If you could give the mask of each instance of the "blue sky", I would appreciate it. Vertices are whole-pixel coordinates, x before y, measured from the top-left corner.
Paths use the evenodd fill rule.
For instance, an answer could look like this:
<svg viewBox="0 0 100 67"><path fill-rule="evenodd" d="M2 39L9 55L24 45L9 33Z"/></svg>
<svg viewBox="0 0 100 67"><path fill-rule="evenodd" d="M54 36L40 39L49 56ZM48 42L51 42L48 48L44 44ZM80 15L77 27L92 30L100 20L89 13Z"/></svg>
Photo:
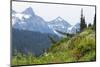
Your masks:
<svg viewBox="0 0 100 67"><path fill-rule="evenodd" d="M59 15L61 17L72 25L77 24L75 23L80 22L81 10L82 7L83 9L83 13L86 19L87 25L89 23L93 23L95 11L95 7L85 6L81 6L67 5L53 4L47 4L37 3L33 3L19 2L13 2L12 5L12 9L18 12L21 12L25 10L26 8L31 7L32 7L34 12L35 12L35 14L41 17L46 21L50 21L58 17Z"/></svg>

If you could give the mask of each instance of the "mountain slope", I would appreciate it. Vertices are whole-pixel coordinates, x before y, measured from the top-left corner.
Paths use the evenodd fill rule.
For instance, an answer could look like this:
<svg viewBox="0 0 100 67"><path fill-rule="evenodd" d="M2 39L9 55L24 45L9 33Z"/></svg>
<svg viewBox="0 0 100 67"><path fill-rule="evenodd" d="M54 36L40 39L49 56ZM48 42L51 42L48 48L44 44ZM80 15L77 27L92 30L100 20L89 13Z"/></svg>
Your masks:
<svg viewBox="0 0 100 67"><path fill-rule="evenodd" d="M80 23L76 23L76 24L68 28L67 32L71 34L77 34L75 33L80 32Z"/></svg>
<svg viewBox="0 0 100 67"><path fill-rule="evenodd" d="M40 17L36 15L35 14L32 8L30 7L28 8L24 11L20 13L16 13L16 14L12 16L13 23L12 21L13 25L11 26L16 29L25 30L38 32L45 33L53 33L53 32L48 26L46 22Z"/></svg>
<svg viewBox="0 0 100 67"><path fill-rule="evenodd" d="M39 57L38 58L33 56L30 54L27 56L23 57L22 55L21 58L25 58L25 57L30 58L32 58L28 61L31 61L27 64L43 64L52 63L56 63L71 62L76 62L85 61L83 62L88 61L95 61L96 59L96 51L95 36L95 32L93 30L89 29L85 30L79 34L74 36L71 38L64 38L55 44L54 44L55 46L52 45L49 49L48 52L45 52L44 55L43 55ZM13 65L16 65L16 60L15 62L16 57L14 57L13 60ZM18 63L24 65L28 63L26 62L22 62L24 63ZM27 61L27 58L26 60L21 59L19 60L17 61Z"/></svg>
<svg viewBox="0 0 100 67"><path fill-rule="evenodd" d="M62 32L67 32L67 29L72 26L66 21L60 17L57 17L57 18L49 22L48 23L49 27L56 31L57 30L61 31Z"/></svg>
<svg viewBox="0 0 100 67"><path fill-rule="evenodd" d="M77 35L76 35L68 40L67 38L66 40L66 38L60 41L58 46L56 43L54 47L53 45L50 49L50 53L54 53L52 55L55 53L58 53L59 55L59 59L61 55L62 59L63 57L63 52L64 54L64 59L67 59L62 62L69 62L84 61L95 61L96 59L96 55L95 51L96 53L95 49L96 51L95 37L95 32L93 30L89 29L88 29L84 31ZM60 52L62 52L62 56L61 53Z"/></svg>
<svg viewBox="0 0 100 67"><path fill-rule="evenodd" d="M49 34L45 33L45 34L40 32L36 32L23 30L16 29L12 29L12 49L13 53L12 51L13 54L15 49L16 50L19 52L23 53L24 54L28 54L28 52L32 52L33 55L38 56L44 53L44 51L48 49L51 45L52 44L48 37L48 36L52 36L55 40L56 41L60 40L59 39L59 37L53 34Z"/></svg>

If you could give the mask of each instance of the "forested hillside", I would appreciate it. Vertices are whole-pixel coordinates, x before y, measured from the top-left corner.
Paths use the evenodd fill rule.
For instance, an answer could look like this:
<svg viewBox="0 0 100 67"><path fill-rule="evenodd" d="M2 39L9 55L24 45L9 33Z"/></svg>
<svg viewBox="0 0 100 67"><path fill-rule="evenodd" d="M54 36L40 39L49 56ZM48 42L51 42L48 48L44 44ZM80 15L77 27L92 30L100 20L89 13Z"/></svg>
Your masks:
<svg viewBox="0 0 100 67"><path fill-rule="evenodd" d="M28 54L28 55L23 54L19 52L16 56L13 56L12 63L12 65L20 65L35 64L39 64L52 63L56 63L71 62L86 61L95 61L96 59L96 51L95 36L95 31L89 28L90 29L85 29L83 32L79 33L78 33L72 37L66 37L55 43L53 43L51 47L40 56L38 57L34 56L30 51Z"/></svg>

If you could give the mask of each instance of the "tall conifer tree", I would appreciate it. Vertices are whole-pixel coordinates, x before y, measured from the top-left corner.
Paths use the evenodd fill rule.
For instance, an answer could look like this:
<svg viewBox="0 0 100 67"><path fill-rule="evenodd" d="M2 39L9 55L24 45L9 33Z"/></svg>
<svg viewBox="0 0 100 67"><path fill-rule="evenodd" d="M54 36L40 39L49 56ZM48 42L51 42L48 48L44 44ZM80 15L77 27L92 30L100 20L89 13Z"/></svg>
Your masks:
<svg viewBox="0 0 100 67"><path fill-rule="evenodd" d="M87 25L85 23L85 17L83 15L83 9L81 9L81 13L80 24L80 31L83 31L85 27L86 29Z"/></svg>
<svg viewBox="0 0 100 67"><path fill-rule="evenodd" d="M95 31L96 27L96 12L94 18L93 28Z"/></svg>

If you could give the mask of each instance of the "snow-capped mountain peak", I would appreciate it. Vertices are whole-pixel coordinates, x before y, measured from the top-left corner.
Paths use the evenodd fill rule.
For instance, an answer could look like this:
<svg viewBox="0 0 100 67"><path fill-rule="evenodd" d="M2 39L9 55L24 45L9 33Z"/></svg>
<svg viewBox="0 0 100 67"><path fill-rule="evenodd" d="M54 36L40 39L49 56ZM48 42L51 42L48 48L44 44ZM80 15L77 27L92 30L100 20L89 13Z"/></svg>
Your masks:
<svg viewBox="0 0 100 67"><path fill-rule="evenodd" d="M30 7L28 8L22 12L20 13L17 12L17 13L13 15L12 13L12 24L13 28L20 29L21 30L25 30L38 32L45 33L54 33L48 26L46 22L47 21L45 21L39 16L35 15L32 8Z"/></svg>
<svg viewBox="0 0 100 67"><path fill-rule="evenodd" d="M57 30L63 32L67 32L67 30L71 25L69 23L59 16L58 18L57 16L57 18L53 20L48 23L49 27L55 30Z"/></svg>
<svg viewBox="0 0 100 67"><path fill-rule="evenodd" d="M62 21L64 20L60 17L57 17L56 20L58 21Z"/></svg>
<svg viewBox="0 0 100 67"><path fill-rule="evenodd" d="M29 14L34 15L34 12L32 8L30 7L26 8L22 13L23 14Z"/></svg>

